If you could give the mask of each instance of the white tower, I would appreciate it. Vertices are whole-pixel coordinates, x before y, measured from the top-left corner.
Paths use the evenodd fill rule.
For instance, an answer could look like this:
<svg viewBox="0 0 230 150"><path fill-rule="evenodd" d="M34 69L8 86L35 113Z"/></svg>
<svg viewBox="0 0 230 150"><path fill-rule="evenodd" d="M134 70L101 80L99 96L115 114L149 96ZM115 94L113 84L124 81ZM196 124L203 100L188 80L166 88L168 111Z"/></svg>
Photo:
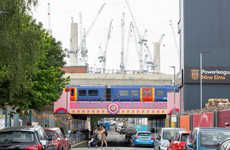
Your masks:
<svg viewBox="0 0 230 150"><path fill-rule="evenodd" d="M72 19L70 29L70 43L69 58L69 66L76 66L78 63L78 24L73 21L73 17Z"/></svg>
<svg viewBox="0 0 230 150"><path fill-rule="evenodd" d="M154 60L155 70L154 68L155 72L160 72L160 43L159 42L155 42L153 43L154 49Z"/></svg>
<svg viewBox="0 0 230 150"><path fill-rule="evenodd" d="M153 48L154 52L154 60L153 65L154 63L155 72L158 72L159 74L160 70L160 48L162 43L163 37L164 39L165 34L162 34L159 40L159 41L153 43L154 50Z"/></svg>

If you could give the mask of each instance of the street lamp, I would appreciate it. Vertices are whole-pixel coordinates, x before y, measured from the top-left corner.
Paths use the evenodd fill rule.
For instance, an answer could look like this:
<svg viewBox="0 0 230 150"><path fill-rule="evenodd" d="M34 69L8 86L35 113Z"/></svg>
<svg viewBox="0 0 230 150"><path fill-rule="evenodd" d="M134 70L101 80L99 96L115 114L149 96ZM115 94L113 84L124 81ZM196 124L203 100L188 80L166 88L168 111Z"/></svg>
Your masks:
<svg viewBox="0 0 230 150"><path fill-rule="evenodd" d="M202 67L203 63L203 54L204 53L200 52L200 110L202 110L202 101L203 93L202 89L203 91L202 86L202 75L203 65Z"/></svg>
<svg viewBox="0 0 230 150"><path fill-rule="evenodd" d="M203 102L202 97L203 99L203 82L202 78L203 70L203 58L204 54L206 54L210 52L208 51L202 51L204 52L200 52L200 110L202 110Z"/></svg>
<svg viewBox="0 0 230 150"><path fill-rule="evenodd" d="M176 118L173 122L175 122L176 123L176 127L177 127L177 123L176 122L177 122L176 120L177 120L177 113L176 113L176 108L175 108L175 66L170 66L170 68L172 68L173 69L173 109L172 109L172 113L173 115L172 116L174 116L174 118ZM175 116L175 113L176 113L176 116ZM173 117L172 118L173 118Z"/></svg>
<svg viewBox="0 0 230 150"><path fill-rule="evenodd" d="M174 108L175 106L175 66L171 66L169 67L173 69L173 85L174 99Z"/></svg>

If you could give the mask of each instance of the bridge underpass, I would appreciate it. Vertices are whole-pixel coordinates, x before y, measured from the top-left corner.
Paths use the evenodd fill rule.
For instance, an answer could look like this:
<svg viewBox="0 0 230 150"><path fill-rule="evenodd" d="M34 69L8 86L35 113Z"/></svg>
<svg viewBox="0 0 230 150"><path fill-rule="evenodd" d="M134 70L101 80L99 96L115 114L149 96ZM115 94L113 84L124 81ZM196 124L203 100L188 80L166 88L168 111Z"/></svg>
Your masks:
<svg viewBox="0 0 230 150"><path fill-rule="evenodd" d="M153 116L135 115L89 115L91 116L83 115L72 115L74 121L76 119L80 119L84 118L86 126L90 124L91 131L92 130L96 128L98 124L103 123L101 124L108 122L115 121L115 124L110 124L110 125L107 131L108 131L107 141L108 143L108 147L121 147L125 148L134 147L132 148L135 149L139 149L137 148L144 149L152 149L152 147L150 146L137 146L133 147L130 143L129 139L127 139L126 134L120 127L120 131L119 129L119 125L123 125L123 126L128 128L132 127L136 129L138 131L143 131L148 128L148 130L152 132L156 135L158 130L159 129L163 127L164 127L164 123L165 121L166 115L151 115ZM77 146L76 148L82 148L87 147L87 142ZM88 122L86 121L90 121L90 123Z"/></svg>

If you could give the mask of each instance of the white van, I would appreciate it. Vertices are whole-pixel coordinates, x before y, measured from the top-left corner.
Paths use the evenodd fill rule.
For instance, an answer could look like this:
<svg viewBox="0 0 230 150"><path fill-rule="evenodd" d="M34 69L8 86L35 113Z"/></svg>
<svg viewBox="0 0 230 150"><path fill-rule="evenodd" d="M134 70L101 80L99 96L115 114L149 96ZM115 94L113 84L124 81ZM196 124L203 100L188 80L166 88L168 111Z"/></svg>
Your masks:
<svg viewBox="0 0 230 150"><path fill-rule="evenodd" d="M180 132L178 131L185 131L185 129L179 128L162 128L160 134L160 138L159 136L160 140L159 138L160 145L158 149L163 150L167 150L167 148L169 144L169 140L170 140L174 137L175 137L176 134Z"/></svg>

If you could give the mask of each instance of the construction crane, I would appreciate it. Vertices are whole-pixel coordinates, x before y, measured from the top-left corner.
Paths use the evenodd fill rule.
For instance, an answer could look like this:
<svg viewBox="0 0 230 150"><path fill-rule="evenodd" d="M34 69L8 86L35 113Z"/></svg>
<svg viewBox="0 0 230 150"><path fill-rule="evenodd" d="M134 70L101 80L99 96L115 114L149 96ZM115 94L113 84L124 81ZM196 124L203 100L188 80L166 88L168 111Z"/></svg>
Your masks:
<svg viewBox="0 0 230 150"><path fill-rule="evenodd" d="M100 63L102 63L102 68L104 74L106 70L106 62L107 60L106 59L107 51L109 43L111 36L112 27L113 19L112 19L109 24L108 33L107 34L107 38L105 43L105 47L103 52L101 56L98 57ZM100 48L102 49L101 46Z"/></svg>
<svg viewBox="0 0 230 150"><path fill-rule="evenodd" d="M124 61L124 69L125 67L124 71L126 71L127 65L128 56L129 50L130 38L134 37L133 38L135 46L136 53L138 54L138 59L140 59L139 48L138 50L137 36L134 31L134 26L132 22L130 22L128 31L126 45L126 49L124 53L124 58L125 56Z"/></svg>
<svg viewBox="0 0 230 150"><path fill-rule="evenodd" d="M154 70L154 66L152 54L147 43L147 39L146 42L143 43L144 48L143 46L144 60L144 66L146 70L146 71L150 72ZM144 40L147 33L147 29L145 29L143 36L143 38Z"/></svg>
<svg viewBox="0 0 230 150"><path fill-rule="evenodd" d="M181 51L180 51L176 37L176 33L173 26L172 20L169 21L169 26L171 27L173 38L175 47L177 51L178 56L177 54L178 58L179 56L178 62L179 60L179 68L181 71Z"/></svg>
<svg viewBox="0 0 230 150"><path fill-rule="evenodd" d="M52 35L51 22L51 15L50 2L48 2L48 33Z"/></svg>
<svg viewBox="0 0 230 150"><path fill-rule="evenodd" d="M83 33L81 30L81 34L84 34L81 36L80 51L79 49L81 56L81 61L84 65L88 65L88 50L86 46L86 39L92 29L96 22L99 16L104 8L104 7L106 4L107 3L103 3L99 9L96 16L92 22L87 30L84 27L83 29ZM80 22L81 22L80 26L82 29L82 18L80 18Z"/></svg>
<svg viewBox="0 0 230 150"><path fill-rule="evenodd" d="M144 65L143 56L144 52L143 49L144 47L147 48L147 41L140 33L140 31L138 27L134 16L129 3L128 0L125 0L127 6L133 22L134 24L134 28L136 31L137 36L138 40L137 43L138 41L139 47L139 53L138 51L139 59L139 67L141 72L145 71L144 70Z"/></svg>
<svg viewBox="0 0 230 150"><path fill-rule="evenodd" d="M161 44L162 43L164 36L165 38L165 34L163 33L160 38L158 42L161 46Z"/></svg>
<svg viewBox="0 0 230 150"><path fill-rule="evenodd" d="M130 38L133 32L134 28L132 23L131 21L129 27L128 32L126 45L126 49L124 55L125 56L124 61L124 71L127 67L127 62L128 58L129 48ZM135 42L136 44L136 41Z"/></svg>
<svg viewBox="0 0 230 150"><path fill-rule="evenodd" d="M124 40L125 32L124 34L125 30L125 14L123 11L122 15L121 24L121 56L120 69L123 74L125 70L124 59Z"/></svg>

